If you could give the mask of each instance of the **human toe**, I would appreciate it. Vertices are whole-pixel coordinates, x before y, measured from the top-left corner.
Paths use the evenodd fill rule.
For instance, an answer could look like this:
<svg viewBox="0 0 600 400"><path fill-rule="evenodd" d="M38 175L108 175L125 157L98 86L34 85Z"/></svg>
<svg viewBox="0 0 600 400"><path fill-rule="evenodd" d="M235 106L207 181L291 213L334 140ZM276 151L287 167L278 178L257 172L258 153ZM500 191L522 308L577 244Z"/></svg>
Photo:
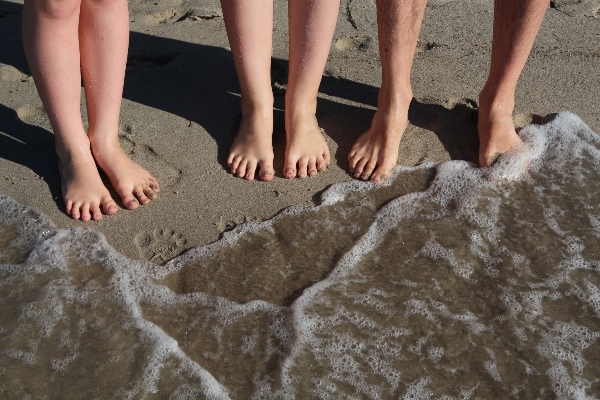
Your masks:
<svg viewBox="0 0 600 400"><path fill-rule="evenodd" d="M312 160L309 160L307 169L308 171L308 175L311 176L311 177L316 175L318 171L317 167L317 163L315 159L310 159Z"/></svg>
<svg viewBox="0 0 600 400"><path fill-rule="evenodd" d="M157 195L149 186L145 186L143 189L144 194L145 194L148 199L153 200L157 197Z"/></svg>
<svg viewBox="0 0 600 400"><path fill-rule="evenodd" d="M246 169L245 179L251 181L253 180L255 176L255 172L257 167L257 162L252 161L254 162L248 162Z"/></svg>
<svg viewBox="0 0 600 400"><path fill-rule="evenodd" d="M138 200L134 197L133 193L130 193L123 196L122 197L122 202L125 208L132 210L138 208L139 204L140 204Z"/></svg>
<svg viewBox="0 0 600 400"><path fill-rule="evenodd" d="M296 165L295 160L287 162L286 161L286 165L284 167L284 176L287 178L294 178L296 175Z"/></svg>
<svg viewBox="0 0 600 400"><path fill-rule="evenodd" d="M237 168L235 175L240 178L242 178L246 175L247 167L247 163L246 161L242 161Z"/></svg>
<svg viewBox="0 0 600 400"><path fill-rule="evenodd" d="M94 221L98 221L102 219L102 214L99 203L95 203L90 206L90 210L91 216Z"/></svg>
<svg viewBox="0 0 600 400"><path fill-rule="evenodd" d="M134 196L138 199L139 203L144 205L151 201L150 200L146 195L145 195L143 187L140 185L138 185L133 188L133 192Z"/></svg>
<svg viewBox="0 0 600 400"><path fill-rule="evenodd" d="M368 160L364 158L360 158L356 163L355 166L352 171L355 178L359 178L362 176L365 166L366 165Z"/></svg>
<svg viewBox="0 0 600 400"><path fill-rule="evenodd" d="M307 177L308 161L307 159L303 158L301 158L298 162L298 169L297 176L301 178L303 178Z"/></svg>
<svg viewBox="0 0 600 400"><path fill-rule="evenodd" d="M79 220L81 217L81 213L80 209L82 205L81 203L77 202L72 202L71 205L70 210L68 207L68 214L74 219Z"/></svg>
<svg viewBox="0 0 600 400"><path fill-rule="evenodd" d="M384 182L389 176L391 168L390 168L385 165L380 165L374 172L371 176L371 181L377 184L380 184Z"/></svg>
<svg viewBox="0 0 600 400"><path fill-rule="evenodd" d="M259 174L260 178L264 181L270 181L273 179L274 175L274 169L272 163L263 162L260 166L260 170Z"/></svg>
<svg viewBox="0 0 600 400"><path fill-rule="evenodd" d="M114 200L110 197L105 197L101 202L101 207L105 214L111 215L116 213L118 211L118 207Z"/></svg>
<svg viewBox="0 0 600 400"><path fill-rule="evenodd" d="M369 180L375 169L376 165L376 161L374 160L369 160L366 164L362 173L360 176L362 180Z"/></svg>
<svg viewBox="0 0 600 400"><path fill-rule="evenodd" d="M236 175L237 173L238 168L241 162L242 158L237 156L233 158L230 164L228 164L230 168L232 174Z"/></svg>
<svg viewBox="0 0 600 400"><path fill-rule="evenodd" d="M316 163L316 167L318 172L321 172L326 170L327 166L327 164L323 157L319 157L321 158L317 158Z"/></svg>
<svg viewBox="0 0 600 400"><path fill-rule="evenodd" d="M89 221L91 218L90 209L90 205L87 203L83 203L80 209L81 214L80 219L85 222Z"/></svg>

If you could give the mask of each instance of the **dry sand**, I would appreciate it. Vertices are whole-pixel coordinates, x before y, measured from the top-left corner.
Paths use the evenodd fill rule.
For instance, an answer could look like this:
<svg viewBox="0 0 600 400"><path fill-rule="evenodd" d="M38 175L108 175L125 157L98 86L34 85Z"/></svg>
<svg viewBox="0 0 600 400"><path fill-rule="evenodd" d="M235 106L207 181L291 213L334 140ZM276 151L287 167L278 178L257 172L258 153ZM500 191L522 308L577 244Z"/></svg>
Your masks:
<svg viewBox="0 0 600 400"><path fill-rule="evenodd" d="M351 145L369 126L375 108L380 75L374 0L342 0L338 23L322 85L317 114L334 158L331 168L314 178L286 180L281 175L284 145L282 88L285 84L287 65L287 1L276 0L272 75L276 92L275 161L277 176L273 182L248 182L230 175L224 163L239 120L239 89L219 4L217 0L130 0L131 40L121 119L121 143L133 158L161 180L160 198L134 211L123 210L98 222L76 222L64 214L52 132L27 66L21 43L22 2L0 0L0 193L44 212L61 228L84 226L102 231L114 248L129 257L162 263L192 247L216 241L222 232L246 221L269 219L287 206L318 203L320 194L334 183L351 179L346 158ZM475 128L478 93L486 78L490 55L493 2L489 0L430 0L427 10L412 75L415 97L410 112L411 124L402 141L399 164L408 165L453 159L476 160L478 142ZM598 97L600 90L600 0L558 0L552 3L518 87L515 118L519 127L565 109L575 112L596 132L600 132Z"/></svg>

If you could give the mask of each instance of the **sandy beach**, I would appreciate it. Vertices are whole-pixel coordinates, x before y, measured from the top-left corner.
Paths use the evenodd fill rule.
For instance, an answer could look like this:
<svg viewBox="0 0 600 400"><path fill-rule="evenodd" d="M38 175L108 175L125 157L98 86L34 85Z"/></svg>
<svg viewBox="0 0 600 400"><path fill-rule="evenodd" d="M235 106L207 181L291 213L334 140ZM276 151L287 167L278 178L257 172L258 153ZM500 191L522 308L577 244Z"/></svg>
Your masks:
<svg viewBox="0 0 600 400"><path fill-rule="evenodd" d="M477 168L477 97L489 70L493 0L429 0L412 75L414 95L395 173L382 187L356 181L348 173L347 155L353 143L369 126L375 110L380 79L375 0L342 0L337 27L320 89L317 116L333 157L332 166L315 177L289 180L282 177L285 142L283 114L287 71L287 1L275 0L274 46L271 72L275 101L275 179L271 182L242 180L229 174L225 161L240 120L239 88L218 0L129 0L131 33L120 126L120 143L128 154L161 181L159 198L133 211L123 209L99 222L78 222L65 215L52 131L25 60L21 36L22 2L0 0L0 397L19 398L345 398L600 398L600 149L598 97L600 90L600 0L553 0L518 86L514 119L525 145L487 169Z"/></svg>
<svg viewBox="0 0 600 400"><path fill-rule="evenodd" d="M374 0L343 0L335 35L320 92L318 119L328 141L334 160L328 171L310 179L284 179L281 174L285 136L283 125L283 92L287 70L287 2L276 0L272 73L276 97L274 145L277 177L273 182L248 182L230 175L224 163L239 122L239 89L218 0L163 0L156 2L130 0L131 37L121 121L122 145L132 157L159 178L162 189L158 200L133 212L122 208L117 215L105 217L101 222L84 223L71 220L64 212L51 129L29 72L21 44L22 2L0 1L0 192L44 212L59 227L86 226L103 232L112 246L128 257L164 262L190 248L215 241L224 232L243 222L269 219L290 205L313 205L331 184L352 179L348 173L347 153L357 137L370 126L380 81ZM425 162L455 159L475 160L478 143L475 127L478 93L485 80L489 63L493 1L432 1L428 4L412 75L415 100L411 108L411 124L401 143L399 165L412 166ZM548 12L518 87L515 120L520 127L553 113L568 109L578 114L595 132L600 130L597 101L600 82L600 22L598 1L555 1Z"/></svg>

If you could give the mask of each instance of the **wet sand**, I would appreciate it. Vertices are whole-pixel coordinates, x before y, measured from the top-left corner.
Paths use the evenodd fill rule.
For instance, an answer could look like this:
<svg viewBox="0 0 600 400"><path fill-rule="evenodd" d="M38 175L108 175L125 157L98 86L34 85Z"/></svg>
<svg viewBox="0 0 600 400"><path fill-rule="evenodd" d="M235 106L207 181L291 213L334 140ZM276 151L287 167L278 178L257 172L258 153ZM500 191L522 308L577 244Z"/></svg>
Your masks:
<svg viewBox="0 0 600 400"><path fill-rule="evenodd" d="M276 0L272 75L276 92L274 141L276 176L274 182L248 182L230 175L224 163L239 120L239 89L218 1L167 0L158 2L130 1L131 36L121 121L121 143L131 157L158 177L162 188L158 199L134 211L123 210L98 222L76 222L64 214L52 132L27 66L21 44L22 2L0 2L0 193L43 212L60 228L86 226L102 232L111 246L128 257L163 263L188 249L215 241L222 233L242 223L268 219L290 205L313 205L330 185L350 179L346 156L355 139L369 126L375 107L380 78L374 0L343 0L336 32L322 84L317 117L326 135L334 159L331 168L314 178L286 180L282 176L284 141L282 93L287 74L287 1ZM493 1L429 1L412 76L415 97L410 112L410 126L401 143L399 164L409 166L453 159L475 160L478 146L476 131L477 95L485 80L489 64ZM600 132L600 115L597 104L600 81L600 1L588 1L573 5L568 1L555 1L549 10L518 87L515 118L519 127L563 110L575 111L594 132Z"/></svg>

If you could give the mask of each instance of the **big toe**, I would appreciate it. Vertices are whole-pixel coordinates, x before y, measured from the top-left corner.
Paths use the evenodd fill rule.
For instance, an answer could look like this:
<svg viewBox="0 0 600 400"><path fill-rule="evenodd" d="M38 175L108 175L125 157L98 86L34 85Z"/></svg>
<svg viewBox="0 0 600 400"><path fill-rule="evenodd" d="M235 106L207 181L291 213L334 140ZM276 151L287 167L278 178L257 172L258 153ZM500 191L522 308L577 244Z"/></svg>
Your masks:
<svg viewBox="0 0 600 400"><path fill-rule="evenodd" d="M136 197L131 193L129 193L122 196L121 195L122 202L124 207L131 210L138 208L140 204Z"/></svg>
<svg viewBox="0 0 600 400"><path fill-rule="evenodd" d="M105 214L110 215L114 214L118 211L118 207L114 200L110 197L106 198L104 198L101 202L101 207Z"/></svg>
<svg viewBox="0 0 600 400"><path fill-rule="evenodd" d="M273 163L264 162L260 164L260 170L259 175L261 180L266 181L271 181L274 177L274 172Z"/></svg>

